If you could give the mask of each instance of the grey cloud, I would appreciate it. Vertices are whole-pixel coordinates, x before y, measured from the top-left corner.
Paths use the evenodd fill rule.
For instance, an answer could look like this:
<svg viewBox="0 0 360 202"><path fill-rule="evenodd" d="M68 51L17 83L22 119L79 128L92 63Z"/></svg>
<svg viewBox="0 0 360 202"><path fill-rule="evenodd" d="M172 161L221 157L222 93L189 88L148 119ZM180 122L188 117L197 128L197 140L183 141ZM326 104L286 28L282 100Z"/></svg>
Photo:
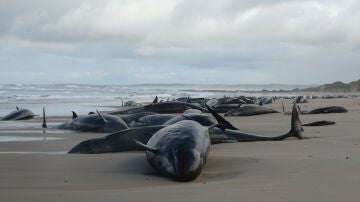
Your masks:
<svg viewBox="0 0 360 202"><path fill-rule="evenodd" d="M59 1L37 0L22 1L18 0L0 0L0 45L4 48L0 52L5 59L0 65L1 69L9 68L18 69L20 73L24 67L36 69L37 75L52 74L57 69L60 75L80 82L80 72L86 72L84 80L101 82L110 81L134 82L138 80L161 80L157 75L165 75L173 80L199 79L204 82L215 75L225 77L230 73L229 80L268 82L275 82L279 80L289 83L295 83L303 81L312 82L340 77L343 79L360 77L357 68L360 63L358 55L360 48L360 3L353 0L336 1L280 0L240 0L209 1L201 0L185 1L151 0L127 1L108 0L104 1L66 0ZM319 74L311 71L325 73L319 80ZM135 74L142 69L146 69L143 74ZM174 76L173 68L177 69L178 76ZM182 67L187 74L178 73ZM104 74L99 73L98 69L103 69ZM57 80L54 75L49 81ZM92 78L98 73L100 78ZM328 72L330 68L334 73Z"/></svg>
<svg viewBox="0 0 360 202"><path fill-rule="evenodd" d="M349 18L348 13L360 7L355 3L328 1L288 1L282 0L266 1L262 0L256 1L237 1L233 0L221 1L121 1L112 0L102 1L69 1L53 2L36 0L21 5L18 1L19 8L10 0L8 4L3 3L1 11L8 21L4 22L7 26L7 33L25 39L39 41L43 40L80 42L103 41L123 43L142 44L153 46L165 46L169 45L187 47L192 45L215 44L241 44L248 41L276 42L280 41L301 43L306 42L310 43L328 41L342 41L346 37L345 33L349 31L351 36L356 38L356 29L346 25ZM353 21L360 20L355 12Z"/></svg>

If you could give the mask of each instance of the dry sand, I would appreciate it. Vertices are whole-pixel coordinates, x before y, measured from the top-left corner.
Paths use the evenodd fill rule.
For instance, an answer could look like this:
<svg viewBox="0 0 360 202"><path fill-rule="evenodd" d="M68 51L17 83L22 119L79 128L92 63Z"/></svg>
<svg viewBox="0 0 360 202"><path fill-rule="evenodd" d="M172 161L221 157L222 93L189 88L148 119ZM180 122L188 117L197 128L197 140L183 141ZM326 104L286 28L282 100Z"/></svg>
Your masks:
<svg viewBox="0 0 360 202"><path fill-rule="evenodd" d="M18 142L0 142L0 202L25 201L43 202L68 201L102 201L157 201L259 201L360 201L360 98L347 98L345 99L326 99L313 100L301 105L303 110L310 110L321 106L338 105L348 108L350 112L341 114L301 115L300 119L305 123L321 120L336 121L336 125L317 127L306 127L304 135L310 138L302 140L290 139L278 142L233 143L212 145L208 161L200 177L193 182L181 183L157 175L148 164L144 152L130 152L89 155L69 155L65 152L81 141L90 138L104 136L104 134L88 133L48 129L44 135L41 128L41 118L26 121L10 122L0 122L0 137L8 136L39 137L42 141ZM281 134L290 128L290 116L279 113L248 117L229 117L229 121L244 131L253 133L270 135ZM53 126L71 117L51 117L48 122ZM281 106L278 102L267 106L281 111ZM49 140L49 136L63 138L59 140ZM292 105L288 104L286 108L290 110Z"/></svg>

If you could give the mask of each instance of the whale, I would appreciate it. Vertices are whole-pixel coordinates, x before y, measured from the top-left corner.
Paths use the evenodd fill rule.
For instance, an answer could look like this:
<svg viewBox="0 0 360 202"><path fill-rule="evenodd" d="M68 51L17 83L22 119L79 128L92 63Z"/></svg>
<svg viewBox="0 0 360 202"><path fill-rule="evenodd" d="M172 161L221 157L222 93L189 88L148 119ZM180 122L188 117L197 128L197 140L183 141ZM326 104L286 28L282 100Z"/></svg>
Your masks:
<svg viewBox="0 0 360 202"><path fill-rule="evenodd" d="M119 116L128 126L137 125L137 121L138 123L142 117L149 115L156 115L159 113L149 112L139 112L141 113L136 113L132 114L124 115Z"/></svg>
<svg viewBox="0 0 360 202"><path fill-rule="evenodd" d="M171 125L180 121L185 120L192 120L197 122L204 126L210 126L219 123L225 128L230 129L234 129L236 130L237 128L231 124L231 123L226 120L222 118L222 119L218 117L211 117L206 114L181 114L165 122L164 125Z"/></svg>
<svg viewBox="0 0 360 202"><path fill-rule="evenodd" d="M122 115L138 113L145 112L153 112L162 114L181 113L182 113L188 109L196 109L202 111L206 110L201 106L196 103L190 103L175 101L168 101L166 102L156 102L143 106L122 110L118 110L116 111L110 112L110 114L115 115Z"/></svg>
<svg viewBox="0 0 360 202"><path fill-rule="evenodd" d="M175 117L176 117L176 115L170 114L157 114L153 115L149 115L141 117L137 123L133 126L134 125L130 125L133 127L144 126L159 125L163 125L169 120Z"/></svg>
<svg viewBox="0 0 360 202"><path fill-rule="evenodd" d="M146 144L154 133L163 128L181 121L186 120L190 120L195 121L204 126L211 126L220 123L223 128L237 129L233 126L223 118L219 118L215 119L205 114L189 113L174 117L168 121L161 125L150 125L139 127L135 127L116 132L99 138L95 138L83 141L76 145L71 149L70 149L69 153L83 153L85 154L119 152L126 151L141 150L141 148L132 141L132 138L135 138Z"/></svg>
<svg viewBox="0 0 360 202"><path fill-rule="evenodd" d="M76 130L88 132L97 132L112 133L118 131L124 130L129 128L128 126L120 117L108 114L103 114L98 111L97 110L97 114L90 114L79 118L75 112L73 112L73 118L69 121L59 125L55 128L59 129L63 129Z"/></svg>
<svg viewBox="0 0 360 202"><path fill-rule="evenodd" d="M224 113L234 110L235 110L242 104L219 104L221 105L216 105L212 107L214 111L215 110L218 113Z"/></svg>
<svg viewBox="0 0 360 202"><path fill-rule="evenodd" d="M321 126L334 125L337 123L333 121L329 121L323 120L321 121L317 121L301 125L304 126Z"/></svg>
<svg viewBox="0 0 360 202"><path fill-rule="evenodd" d="M240 106L237 108L229 111L224 114L224 116L249 116L265 114L272 113L278 113L278 111L266 107L254 105L243 105L245 106Z"/></svg>
<svg viewBox="0 0 360 202"><path fill-rule="evenodd" d="M170 125L162 125L158 126L147 126L129 129L110 134L104 137L86 140L74 146L68 153L81 153L85 154L104 153L118 152L138 150L142 150L145 148L137 146L132 140L132 138L137 139L143 143L146 144L151 137L159 130ZM242 132L236 128L232 129L228 129L233 125L212 110L212 115L217 116L216 120L218 121L217 127L212 127L209 132L211 144L244 142L261 141L279 141L287 138L294 137L299 139L303 139L302 133L303 129L297 111L296 104L294 104L291 119L291 128L289 132L283 135L273 136L264 136ZM178 121L190 120L192 119L178 119ZM212 126L217 124L213 124Z"/></svg>
<svg viewBox="0 0 360 202"><path fill-rule="evenodd" d="M349 111L345 108L341 106L330 106L328 107L323 107L314 109L308 112L306 111L302 111L299 106L298 108L301 114L320 114L337 113L345 113Z"/></svg>
<svg viewBox="0 0 360 202"><path fill-rule="evenodd" d="M273 98L271 97L261 97L259 103L260 106L264 104L271 104L273 102Z"/></svg>
<svg viewBox="0 0 360 202"><path fill-rule="evenodd" d="M163 114L166 113L182 113L188 109L197 109L201 111L204 111L204 108L198 105L190 103L181 102L173 101L168 101L170 102L166 102L154 103L144 106L144 110Z"/></svg>
<svg viewBox="0 0 360 202"><path fill-rule="evenodd" d="M201 174L203 166L205 165L210 149L210 145L209 128L191 120L184 120L163 128L156 132L149 140L147 144L134 140L137 144L145 149L148 162L159 174L173 179L176 181L185 182L194 180Z"/></svg>
<svg viewBox="0 0 360 202"><path fill-rule="evenodd" d="M133 141L135 139L145 144L146 144L151 137L158 131L166 126L162 125L160 126L147 126L135 128L131 128L110 134L103 137L86 140L76 145L67 152L70 154L92 154L107 153L129 151L140 151L144 149Z"/></svg>
<svg viewBox="0 0 360 202"><path fill-rule="evenodd" d="M35 115L34 114L31 110L17 107L15 108L17 109L11 112L5 116L1 118L2 121L17 120L25 120L29 119L34 118Z"/></svg>
<svg viewBox="0 0 360 202"><path fill-rule="evenodd" d="M213 144L231 142L244 142L267 141L280 141L291 137L299 139L304 139L303 135L304 129L303 129L301 121L300 121L296 104L294 103L292 111L290 129L287 133L273 136L266 136L255 134L248 133L237 130L226 129L226 128L220 126L215 128L211 129L210 134L211 143Z"/></svg>

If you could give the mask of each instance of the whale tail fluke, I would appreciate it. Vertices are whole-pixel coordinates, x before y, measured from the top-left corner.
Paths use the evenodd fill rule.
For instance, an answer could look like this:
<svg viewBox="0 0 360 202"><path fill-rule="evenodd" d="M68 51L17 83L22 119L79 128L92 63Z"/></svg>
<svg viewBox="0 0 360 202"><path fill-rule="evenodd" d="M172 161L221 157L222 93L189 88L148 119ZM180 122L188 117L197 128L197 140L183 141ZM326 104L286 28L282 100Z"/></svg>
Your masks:
<svg viewBox="0 0 360 202"><path fill-rule="evenodd" d="M291 124L291 129L289 133L291 136L296 137L299 139L303 139L303 138L302 134L304 130L303 129L302 124L299 117L298 111L298 107L296 103L294 103L292 111Z"/></svg>
<svg viewBox="0 0 360 202"><path fill-rule="evenodd" d="M303 135L302 134L304 130L303 129L301 122L299 118L298 111L296 103L294 103L292 111L291 122L291 128L289 132L283 135L277 136L270 139L274 141L278 141L291 137L295 137L299 139L304 139Z"/></svg>

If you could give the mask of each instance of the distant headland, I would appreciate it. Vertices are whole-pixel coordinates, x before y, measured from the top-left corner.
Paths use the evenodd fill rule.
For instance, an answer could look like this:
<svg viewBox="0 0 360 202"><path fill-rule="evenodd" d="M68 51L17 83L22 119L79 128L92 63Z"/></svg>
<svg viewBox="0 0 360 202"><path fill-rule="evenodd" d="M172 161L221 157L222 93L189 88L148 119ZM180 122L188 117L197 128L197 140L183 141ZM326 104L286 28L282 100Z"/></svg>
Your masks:
<svg viewBox="0 0 360 202"><path fill-rule="evenodd" d="M360 78L359 80L346 83L339 81L334 82L329 84L325 84L318 86L306 88L295 88L291 90L282 90L284 89L276 90L262 90L262 92L325 92L330 93L349 92L360 92Z"/></svg>
<svg viewBox="0 0 360 202"><path fill-rule="evenodd" d="M348 83L344 83L340 81L337 81L333 83L320 85L321 86L307 88L303 89L296 88L291 91L293 91L298 92L296 91L307 92L360 92L360 78L359 80L350 82Z"/></svg>

